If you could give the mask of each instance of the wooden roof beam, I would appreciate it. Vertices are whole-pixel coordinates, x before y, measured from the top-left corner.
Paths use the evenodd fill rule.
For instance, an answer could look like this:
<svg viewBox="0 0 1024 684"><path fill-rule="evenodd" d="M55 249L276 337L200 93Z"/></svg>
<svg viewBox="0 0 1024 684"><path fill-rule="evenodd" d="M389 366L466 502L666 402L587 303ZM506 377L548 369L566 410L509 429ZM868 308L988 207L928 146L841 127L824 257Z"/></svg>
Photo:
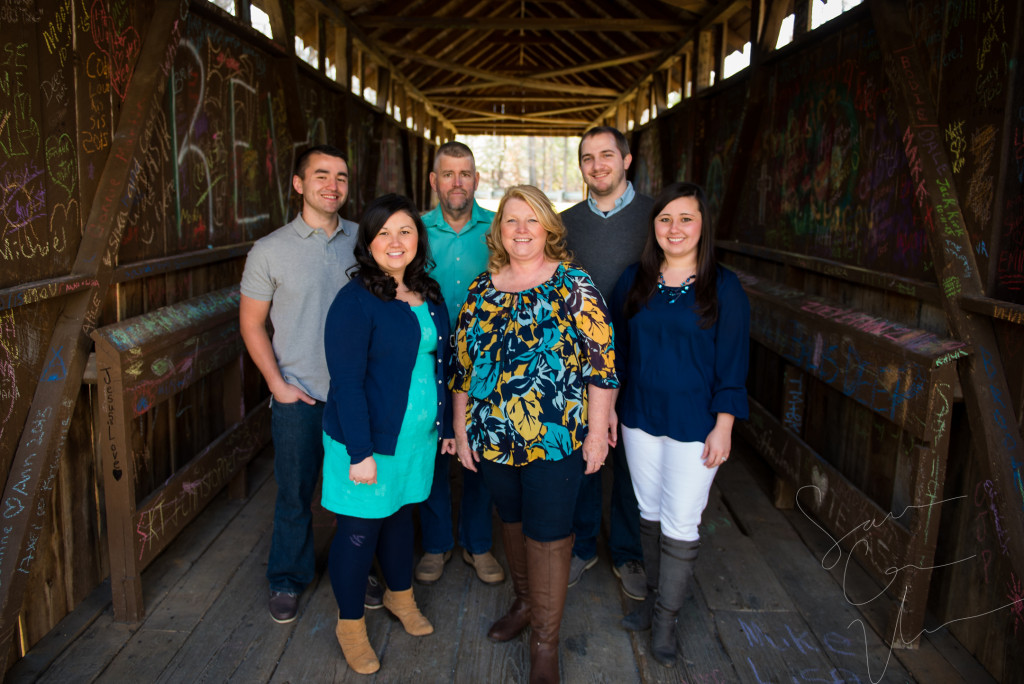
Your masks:
<svg viewBox="0 0 1024 684"><path fill-rule="evenodd" d="M497 85L508 85L537 90L589 95L615 95L619 92L612 89L558 83L532 78L518 78L508 77L478 69L471 68L448 62L431 58L424 55L388 47L382 47L386 52L422 62L427 65L480 79L482 83L472 83L459 86L456 88L485 88ZM448 91L452 88L446 87L434 88L424 92L439 92Z"/></svg>
<svg viewBox="0 0 1024 684"><path fill-rule="evenodd" d="M690 30L690 25L679 22L667 22L662 20L627 18L572 18L558 19L555 23L549 18L509 18L447 17L423 16L416 17L402 16L367 16L359 18L359 24L366 27L378 27L411 29L419 28L484 30L520 30L562 32L592 31L620 33L624 31L637 32L683 32Z"/></svg>
<svg viewBox="0 0 1024 684"><path fill-rule="evenodd" d="M648 59L658 56L659 51L655 50L651 50L602 61L594 62L587 64L569 68L538 73L534 74L533 78L543 79L556 77L593 70L600 70L608 67L631 63Z"/></svg>
<svg viewBox="0 0 1024 684"><path fill-rule="evenodd" d="M371 55L384 66L392 71L395 76L395 80L400 83L407 93L415 99L423 102L429 114L437 116L442 126L446 126L455 130L454 125L439 113L427 97L392 64L390 60L379 48L371 37L343 11L334 6L330 6L319 0L306 0L325 13L331 16L339 23L349 29L352 35L362 43L366 53Z"/></svg>
<svg viewBox="0 0 1024 684"><path fill-rule="evenodd" d="M644 84L671 59L678 55L688 44L693 42L699 36L700 32L718 22L726 21L737 12L748 5L749 0L738 0L735 2L722 4L716 11L709 11L700 22L678 41L664 50L659 57L647 71L641 77L637 79L633 87L619 96L602 115L595 119L595 125L601 120L616 116L618 106L634 98L638 89Z"/></svg>

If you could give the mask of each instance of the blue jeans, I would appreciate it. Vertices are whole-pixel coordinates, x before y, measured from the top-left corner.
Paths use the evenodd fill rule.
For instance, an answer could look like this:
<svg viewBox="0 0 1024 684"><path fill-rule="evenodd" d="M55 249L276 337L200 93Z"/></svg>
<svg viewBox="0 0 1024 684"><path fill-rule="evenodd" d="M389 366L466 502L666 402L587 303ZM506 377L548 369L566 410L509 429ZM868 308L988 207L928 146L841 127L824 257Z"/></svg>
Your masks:
<svg viewBox="0 0 1024 684"><path fill-rule="evenodd" d="M429 496L419 507L423 547L426 553L442 554L454 547L452 524L452 501L449 475L453 455L441 454L439 449L436 455L432 486ZM492 545L492 499L480 472L473 472L458 466L462 474L463 486L458 523L460 545L474 555L488 552Z"/></svg>
<svg viewBox="0 0 1024 684"><path fill-rule="evenodd" d="M609 548L613 565L618 567L630 560L642 561L642 552L640 544L639 509L633 488L620 432L617 445L609 450L609 458L613 469ZM597 554L597 538L600 531L602 516L602 489L601 470L593 474L583 476L573 520L573 530L576 536L573 551L574 555L587 561Z"/></svg>
<svg viewBox="0 0 1024 684"><path fill-rule="evenodd" d="M482 460L478 465L492 495L502 523L522 523L523 534L530 539L541 542L550 542L566 538L571 534L575 502L585 467L580 450L558 461L536 460L519 467Z"/></svg>
<svg viewBox="0 0 1024 684"><path fill-rule="evenodd" d="M312 406L300 401L293 403L272 402L271 429L275 452L275 478L278 486L271 544L266 575L272 590L300 594L314 578L315 568L312 522L312 499L323 462L322 421L324 405L321 401Z"/></svg>

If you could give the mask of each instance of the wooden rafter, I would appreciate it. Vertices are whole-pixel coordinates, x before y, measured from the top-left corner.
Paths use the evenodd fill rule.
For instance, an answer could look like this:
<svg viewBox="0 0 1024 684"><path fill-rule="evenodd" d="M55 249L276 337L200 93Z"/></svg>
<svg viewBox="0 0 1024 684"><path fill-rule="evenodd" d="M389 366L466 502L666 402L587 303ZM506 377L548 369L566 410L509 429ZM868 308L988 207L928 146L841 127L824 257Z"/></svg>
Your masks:
<svg viewBox="0 0 1024 684"><path fill-rule="evenodd" d="M484 30L495 30L566 31L599 31L619 33L623 31L650 32L679 32L687 30L689 26L683 23L646 19L590 18L560 19L556 21L544 18L488 18L420 16L416 17L404 16L360 16L359 21L361 26L410 29L415 28Z"/></svg>

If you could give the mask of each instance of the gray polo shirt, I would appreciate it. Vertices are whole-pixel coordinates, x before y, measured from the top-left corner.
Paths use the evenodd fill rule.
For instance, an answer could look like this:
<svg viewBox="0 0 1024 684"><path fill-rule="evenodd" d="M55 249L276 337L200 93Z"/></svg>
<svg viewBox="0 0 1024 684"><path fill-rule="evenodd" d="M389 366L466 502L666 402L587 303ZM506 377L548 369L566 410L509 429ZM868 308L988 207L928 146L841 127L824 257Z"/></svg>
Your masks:
<svg viewBox="0 0 1024 684"><path fill-rule="evenodd" d="M241 294L256 300L272 302L269 315L273 326L272 344L282 376L289 383L298 386L315 399L325 401L329 390L329 379L324 346L324 324L328 310L338 291L350 280L344 272L355 263L353 251L358 227L355 223L340 218L338 228L329 240L324 231L311 228L299 215L291 222L255 242L247 258L240 287Z"/></svg>

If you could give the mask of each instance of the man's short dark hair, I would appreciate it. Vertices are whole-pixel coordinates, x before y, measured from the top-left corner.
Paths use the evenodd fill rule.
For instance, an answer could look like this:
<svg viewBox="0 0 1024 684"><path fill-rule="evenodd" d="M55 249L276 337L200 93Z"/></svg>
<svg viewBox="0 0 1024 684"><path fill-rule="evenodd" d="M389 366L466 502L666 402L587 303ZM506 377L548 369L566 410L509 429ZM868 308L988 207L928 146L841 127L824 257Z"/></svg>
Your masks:
<svg viewBox="0 0 1024 684"><path fill-rule="evenodd" d="M449 141L439 147L434 157L433 170L436 173L439 167L439 161L442 156L446 156L454 158L470 158L473 162L475 168L475 159L472 151L468 146L463 143L455 141Z"/></svg>
<svg viewBox="0 0 1024 684"><path fill-rule="evenodd" d="M347 160L344 153L339 149L331 145L324 144L310 147L303 151L296 160L294 175L304 179L304 174L309 164L309 159L312 155L317 153L341 159L347 164Z"/></svg>
<svg viewBox="0 0 1024 684"><path fill-rule="evenodd" d="M582 143L589 138L605 133L611 134L615 141L616 146L620 152L623 159L630 154L630 150L628 141L623 133L614 127L608 126L599 126L587 130L582 136L578 150L578 162L582 161Z"/></svg>

